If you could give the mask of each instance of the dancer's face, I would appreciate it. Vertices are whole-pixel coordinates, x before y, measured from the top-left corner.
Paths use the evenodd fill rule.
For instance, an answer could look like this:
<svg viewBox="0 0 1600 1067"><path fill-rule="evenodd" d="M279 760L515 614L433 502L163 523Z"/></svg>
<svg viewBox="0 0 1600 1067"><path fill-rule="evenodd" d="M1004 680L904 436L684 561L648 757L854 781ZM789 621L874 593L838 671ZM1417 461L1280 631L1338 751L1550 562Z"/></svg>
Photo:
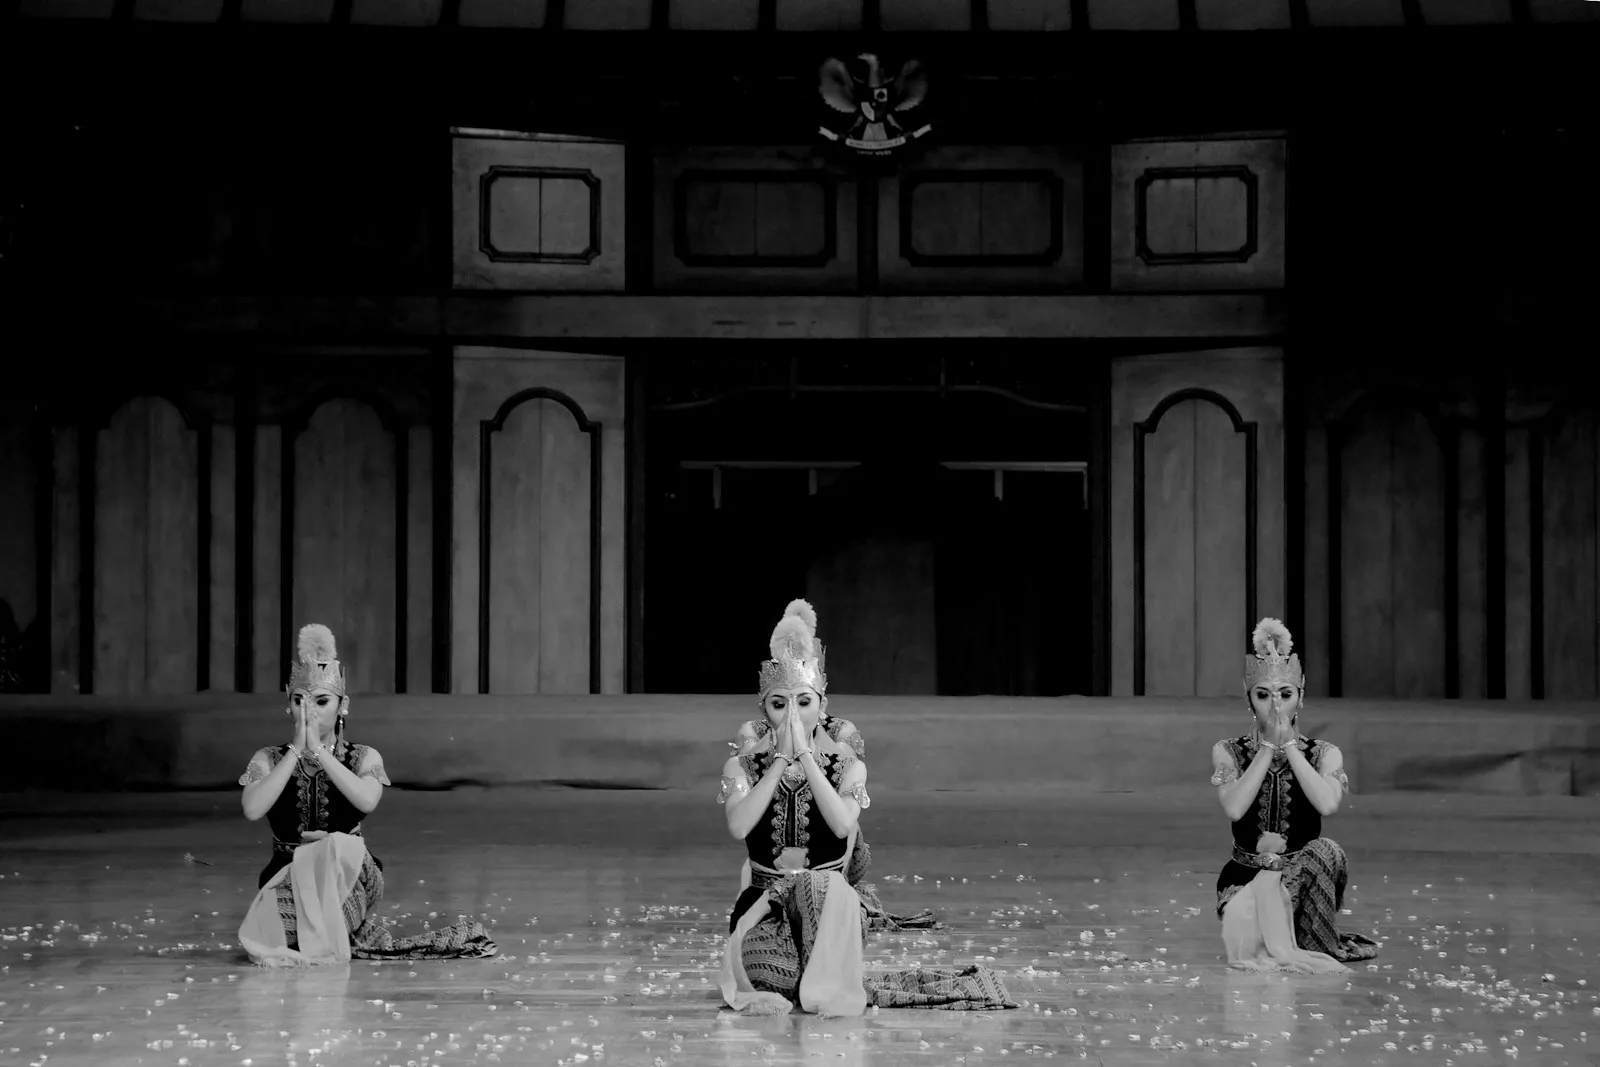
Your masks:
<svg viewBox="0 0 1600 1067"><path fill-rule="evenodd" d="M332 731L340 713L347 704L347 698L343 698L328 690L319 688L314 690L294 689L291 694L291 711L297 712L303 710L311 727L323 733L328 733Z"/></svg>
<svg viewBox="0 0 1600 1067"><path fill-rule="evenodd" d="M1249 693L1251 704L1258 724L1264 728L1270 725L1275 718L1282 714L1293 720L1297 714L1302 698L1300 687L1284 682L1271 685L1257 685L1252 687Z"/></svg>
<svg viewBox="0 0 1600 1067"><path fill-rule="evenodd" d="M802 687L793 690L773 689L764 698L763 707L769 722L775 727L780 726L791 711L799 717L803 733L809 736L820 720L826 702L815 690L808 687Z"/></svg>

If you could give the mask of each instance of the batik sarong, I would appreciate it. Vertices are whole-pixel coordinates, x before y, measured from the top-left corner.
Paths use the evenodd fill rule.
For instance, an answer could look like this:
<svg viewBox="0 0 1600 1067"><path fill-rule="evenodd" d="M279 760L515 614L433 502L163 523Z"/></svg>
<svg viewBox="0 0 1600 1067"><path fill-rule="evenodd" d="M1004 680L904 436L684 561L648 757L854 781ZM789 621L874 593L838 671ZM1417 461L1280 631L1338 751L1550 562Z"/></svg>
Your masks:
<svg viewBox="0 0 1600 1067"><path fill-rule="evenodd" d="M824 1015L849 1016L862 1014L867 1007L985 1010L1015 1008L999 975L985 968L911 970L867 977L864 972L865 908L840 869L787 872L754 871L757 896L736 912L724 956L720 982L725 1003L737 1010L753 1013L787 1012L797 1003L802 1010Z"/></svg>
<svg viewBox="0 0 1600 1067"><path fill-rule="evenodd" d="M1333 839L1318 837L1295 852L1274 859L1275 868L1258 867L1259 859L1237 850L1218 880L1218 913L1231 966L1249 970L1284 970L1305 973L1335 973L1349 970L1344 964L1374 958L1380 946L1367 936L1339 932L1338 919L1348 878L1344 851Z"/></svg>
<svg viewBox="0 0 1600 1067"><path fill-rule="evenodd" d="M490 957L499 951L480 923L465 921L406 938L395 938L377 912L384 890L383 873L359 836L332 832L327 837L295 848L292 862L278 870L259 890L239 931L241 944L253 962L266 966L297 966L342 963L354 958L409 960Z"/></svg>

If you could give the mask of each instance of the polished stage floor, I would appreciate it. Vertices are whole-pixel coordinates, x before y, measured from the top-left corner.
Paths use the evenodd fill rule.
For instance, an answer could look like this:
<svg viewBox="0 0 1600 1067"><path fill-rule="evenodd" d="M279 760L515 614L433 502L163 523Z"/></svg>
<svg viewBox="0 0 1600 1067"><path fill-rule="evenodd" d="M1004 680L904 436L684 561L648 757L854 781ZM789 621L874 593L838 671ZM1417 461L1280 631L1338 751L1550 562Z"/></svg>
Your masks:
<svg viewBox="0 0 1600 1067"><path fill-rule="evenodd" d="M389 793L368 826L369 843L388 866L387 912L409 928L471 915L488 922L503 954L493 961L377 964L305 972L259 971L240 957L235 932L267 854L265 825L244 823L234 793L0 797L0 1062L49 1067L83 1064L242 1065L443 1065L998 1064L1053 1057L1107 1064L1588 1064L1600 1062L1600 799L1358 795L1328 828L1352 857L1348 925L1384 939L1379 959L1341 977L1251 976L1223 967L1212 886L1226 849L1225 826L1208 789L1146 794L878 792L864 824L874 848L873 880L891 911L938 910L949 929L873 937L868 969L981 961L1003 971L1020 1012L880 1011L856 1020L736 1017L720 1011L712 979L740 857L710 797L675 792L505 789Z"/></svg>

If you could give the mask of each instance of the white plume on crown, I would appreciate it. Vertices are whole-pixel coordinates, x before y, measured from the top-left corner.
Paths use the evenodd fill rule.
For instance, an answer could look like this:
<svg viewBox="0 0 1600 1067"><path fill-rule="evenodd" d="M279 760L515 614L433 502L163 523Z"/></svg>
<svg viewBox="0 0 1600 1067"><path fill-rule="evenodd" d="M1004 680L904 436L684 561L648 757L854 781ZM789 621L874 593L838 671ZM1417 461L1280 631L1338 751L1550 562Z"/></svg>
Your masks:
<svg viewBox="0 0 1600 1067"><path fill-rule="evenodd" d="M298 655L301 662L307 664L329 663L337 659L335 639L330 629L325 625L313 623L302 627L298 635Z"/></svg>
<svg viewBox="0 0 1600 1067"><path fill-rule="evenodd" d="M1271 617L1260 620L1252 633L1252 643L1256 656L1274 655L1280 657L1287 657L1293 649L1293 640L1288 628L1279 620Z"/></svg>

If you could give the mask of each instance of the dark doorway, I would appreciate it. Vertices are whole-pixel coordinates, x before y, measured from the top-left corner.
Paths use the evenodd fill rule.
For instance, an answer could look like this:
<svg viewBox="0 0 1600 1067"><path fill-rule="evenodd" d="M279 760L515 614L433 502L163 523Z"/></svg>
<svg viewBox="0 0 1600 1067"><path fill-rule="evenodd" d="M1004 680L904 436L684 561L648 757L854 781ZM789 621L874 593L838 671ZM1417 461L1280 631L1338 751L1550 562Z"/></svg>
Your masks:
<svg viewBox="0 0 1600 1067"><path fill-rule="evenodd" d="M802 356L777 361L745 360L728 369L707 360L650 360L643 642L647 692L752 692L766 637L787 600L802 595L816 604L832 685L839 693L1051 696L1092 691L1090 522L1087 471L1096 365L1053 358L969 361L953 376L947 356L816 360Z"/></svg>

